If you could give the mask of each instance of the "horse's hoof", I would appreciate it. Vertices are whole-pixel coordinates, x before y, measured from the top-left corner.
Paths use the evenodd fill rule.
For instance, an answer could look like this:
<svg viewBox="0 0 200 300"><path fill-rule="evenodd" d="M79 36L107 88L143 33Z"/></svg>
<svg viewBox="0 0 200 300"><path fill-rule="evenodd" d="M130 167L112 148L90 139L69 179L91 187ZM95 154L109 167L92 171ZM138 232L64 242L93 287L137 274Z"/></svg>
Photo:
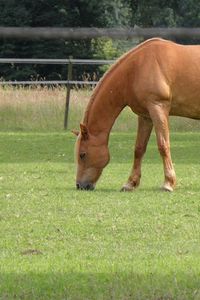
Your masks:
<svg viewBox="0 0 200 300"><path fill-rule="evenodd" d="M171 185L167 183L165 183L162 188L162 190L166 191L167 192L173 192L173 189Z"/></svg>
<svg viewBox="0 0 200 300"><path fill-rule="evenodd" d="M121 189L120 191L123 192L130 192L134 190L134 187L129 184L125 184Z"/></svg>

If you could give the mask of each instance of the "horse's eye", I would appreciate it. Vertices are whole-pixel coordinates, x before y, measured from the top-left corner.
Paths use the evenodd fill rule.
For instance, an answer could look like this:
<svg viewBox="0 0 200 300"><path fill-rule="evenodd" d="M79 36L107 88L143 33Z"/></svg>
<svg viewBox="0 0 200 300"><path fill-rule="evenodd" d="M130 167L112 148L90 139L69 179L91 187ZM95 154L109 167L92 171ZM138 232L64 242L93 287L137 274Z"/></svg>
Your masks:
<svg viewBox="0 0 200 300"><path fill-rule="evenodd" d="M87 153L83 152L81 153L80 154L80 159L83 160L85 158L86 154Z"/></svg>

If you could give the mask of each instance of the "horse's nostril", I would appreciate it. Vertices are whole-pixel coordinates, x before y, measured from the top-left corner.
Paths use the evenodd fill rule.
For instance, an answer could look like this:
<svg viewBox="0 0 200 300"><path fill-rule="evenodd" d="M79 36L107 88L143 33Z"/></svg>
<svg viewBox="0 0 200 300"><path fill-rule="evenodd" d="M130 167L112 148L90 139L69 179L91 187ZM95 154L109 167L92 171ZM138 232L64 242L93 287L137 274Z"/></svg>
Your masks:
<svg viewBox="0 0 200 300"><path fill-rule="evenodd" d="M79 190L94 190L94 188L93 184L89 183L83 183L77 182L76 184L76 188Z"/></svg>
<svg viewBox="0 0 200 300"><path fill-rule="evenodd" d="M86 184L88 185L84 188L87 190L94 190L94 188L93 184Z"/></svg>

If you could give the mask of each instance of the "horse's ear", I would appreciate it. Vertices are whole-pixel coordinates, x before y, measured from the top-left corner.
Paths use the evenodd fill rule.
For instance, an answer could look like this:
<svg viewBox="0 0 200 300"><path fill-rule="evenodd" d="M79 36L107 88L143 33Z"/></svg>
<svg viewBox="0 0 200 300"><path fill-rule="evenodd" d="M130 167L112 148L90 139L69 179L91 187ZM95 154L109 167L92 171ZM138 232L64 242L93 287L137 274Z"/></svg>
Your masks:
<svg viewBox="0 0 200 300"><path fill-rule="evenodd" d="M86 126L87 125L85 125L81 123L80 124L81 134L84 140L88 139L89 137L88 130Z"/></svg>
<svg viewBox="0 0 200 300"><path fill-rule="evenodd" d="M79 135L79 131L77 130L73 130L71 131L74 135L78 136Z"/></svg>

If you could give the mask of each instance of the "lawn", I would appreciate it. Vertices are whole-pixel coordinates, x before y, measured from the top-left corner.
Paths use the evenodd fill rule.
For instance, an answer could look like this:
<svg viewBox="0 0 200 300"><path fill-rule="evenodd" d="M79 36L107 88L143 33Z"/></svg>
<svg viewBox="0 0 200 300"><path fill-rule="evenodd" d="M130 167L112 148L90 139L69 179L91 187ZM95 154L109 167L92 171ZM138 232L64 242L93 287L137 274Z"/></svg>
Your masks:
<svg viewBox="0 0 200 300"><path fill-rule="evenodd" d="M134 134L128 133L112 133L110 141L111 162L105 170L95 192L75 190L74 137L69 133L51 133L1 132L0 137L0 262L0 299L25 299L110 300L139 300L200 299L200 171L199 167L200 133L175 133L171 134L172 153L178 180L177 189L172 193L161 192L160 187L163 181L163 173L161 161L155 143L155 136L151 139L144 162L141 186L137 191L130 193L120 193L119 190L128 177L132 161L132 149Z"/></svg>

